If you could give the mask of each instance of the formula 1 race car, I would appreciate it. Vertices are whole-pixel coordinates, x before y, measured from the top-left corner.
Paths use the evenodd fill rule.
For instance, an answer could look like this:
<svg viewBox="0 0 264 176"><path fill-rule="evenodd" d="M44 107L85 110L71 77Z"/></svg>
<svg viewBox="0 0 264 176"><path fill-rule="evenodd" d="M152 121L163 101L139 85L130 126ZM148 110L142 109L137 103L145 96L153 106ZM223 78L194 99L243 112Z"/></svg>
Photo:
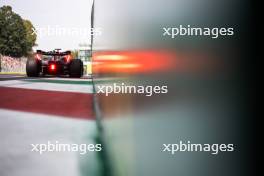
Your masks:
<svg viewBox="0 0 264 176"><path fill-rule="evenodd" d="M55 76L64 75L68 75L71 77L80 78L83 74L83 62L79 59L73 59L71 53L71 51L60 52L60 49L54 49L56 50L46 52L41 50L37 50L37 51L32 59L28 59L26 65L26 72L28 77L37 77L41 75L43 76L46 75L57 75Z"/></svg>

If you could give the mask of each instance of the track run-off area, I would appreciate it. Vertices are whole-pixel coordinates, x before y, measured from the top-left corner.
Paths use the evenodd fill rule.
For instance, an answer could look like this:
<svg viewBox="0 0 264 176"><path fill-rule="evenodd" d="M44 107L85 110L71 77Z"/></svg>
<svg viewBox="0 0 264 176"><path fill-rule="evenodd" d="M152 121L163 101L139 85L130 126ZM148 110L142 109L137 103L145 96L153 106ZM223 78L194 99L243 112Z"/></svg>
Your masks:
<svg viewBox="0 0 264 176"><path fill-rule="evenodd" d="M55 143L78 144L96 144L96 140L98 133L96 126L95 115L93 111L93 87L92 79L88 77L78 79L74 79L63 77L51 77L29 78L23 75L10 75L2 74L0 77L0 133L1 141L0 152L1 164L0 168L6 168L0 171L0 175L18 175L22 176L33 175L43 176L50 175L62 175L66 176L85 175L100 175L100 163L98 160L98 152L89 152L83 155L78 152L69 152L65 151L59 152L46 152L42 154L37 152L33 152L31 144L46 144L49 142Z"/></svg>

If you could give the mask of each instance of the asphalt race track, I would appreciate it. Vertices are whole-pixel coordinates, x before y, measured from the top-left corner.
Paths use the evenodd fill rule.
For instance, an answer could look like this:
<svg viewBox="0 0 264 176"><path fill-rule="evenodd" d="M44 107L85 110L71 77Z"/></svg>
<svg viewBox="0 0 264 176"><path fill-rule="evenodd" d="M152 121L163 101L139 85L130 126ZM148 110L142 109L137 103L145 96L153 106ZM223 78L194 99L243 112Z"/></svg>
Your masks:
<svg viewBox="0 0 264 176"><path fill-rule="evenodd" d="M97 131L93 109L93 98L92 80L88 78L75 79L54 77L28 78L23 75L0 75L0 134L1 140L0 153L1 163L0 168L8 168L4 170L0 170L0 175L18 175L22 176L33 175L62 175L66 176L81 175L98 175L100 170L97 153L91 152L83 156L77 152L48 152L44 154L31 151L32 147L31 144L38 144L47 143L47 141L71 144L84 144L96 143L95 139L97 135Z"/></svg>

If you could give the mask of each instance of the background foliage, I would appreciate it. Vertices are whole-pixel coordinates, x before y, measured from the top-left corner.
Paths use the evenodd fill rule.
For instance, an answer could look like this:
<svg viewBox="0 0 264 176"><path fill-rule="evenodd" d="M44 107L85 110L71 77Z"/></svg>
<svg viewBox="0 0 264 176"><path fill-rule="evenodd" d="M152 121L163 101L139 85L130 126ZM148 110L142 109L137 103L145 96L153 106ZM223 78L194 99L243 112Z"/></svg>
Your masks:
<svg viewBox="0 0 264 176"><path fill-rule="evenodd" d="M22 19L19 15L13 12L11 7L9 6L4 6L0 8L0 54L4 55L8 55L13 57L17 57L26 56L32 51L32 47L36 45L36 33L34 33L34 27L30 21Z"/></svg>

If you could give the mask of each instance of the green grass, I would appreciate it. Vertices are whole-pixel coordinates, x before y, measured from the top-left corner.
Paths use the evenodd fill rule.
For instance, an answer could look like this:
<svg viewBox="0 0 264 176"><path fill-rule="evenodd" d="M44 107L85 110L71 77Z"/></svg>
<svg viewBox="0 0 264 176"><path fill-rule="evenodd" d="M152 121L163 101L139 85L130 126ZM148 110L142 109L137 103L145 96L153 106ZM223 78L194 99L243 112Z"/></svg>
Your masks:
<svg viewBox="0 0 264 176"><path fill-rule="evenodd" d="M34 79L30 80L23 80L27 82L43 83L50 83L65 84L71 84L86 85L92 85L92 82L90 81L81 81L65 80L56 80L40 79Z"/></svg>

